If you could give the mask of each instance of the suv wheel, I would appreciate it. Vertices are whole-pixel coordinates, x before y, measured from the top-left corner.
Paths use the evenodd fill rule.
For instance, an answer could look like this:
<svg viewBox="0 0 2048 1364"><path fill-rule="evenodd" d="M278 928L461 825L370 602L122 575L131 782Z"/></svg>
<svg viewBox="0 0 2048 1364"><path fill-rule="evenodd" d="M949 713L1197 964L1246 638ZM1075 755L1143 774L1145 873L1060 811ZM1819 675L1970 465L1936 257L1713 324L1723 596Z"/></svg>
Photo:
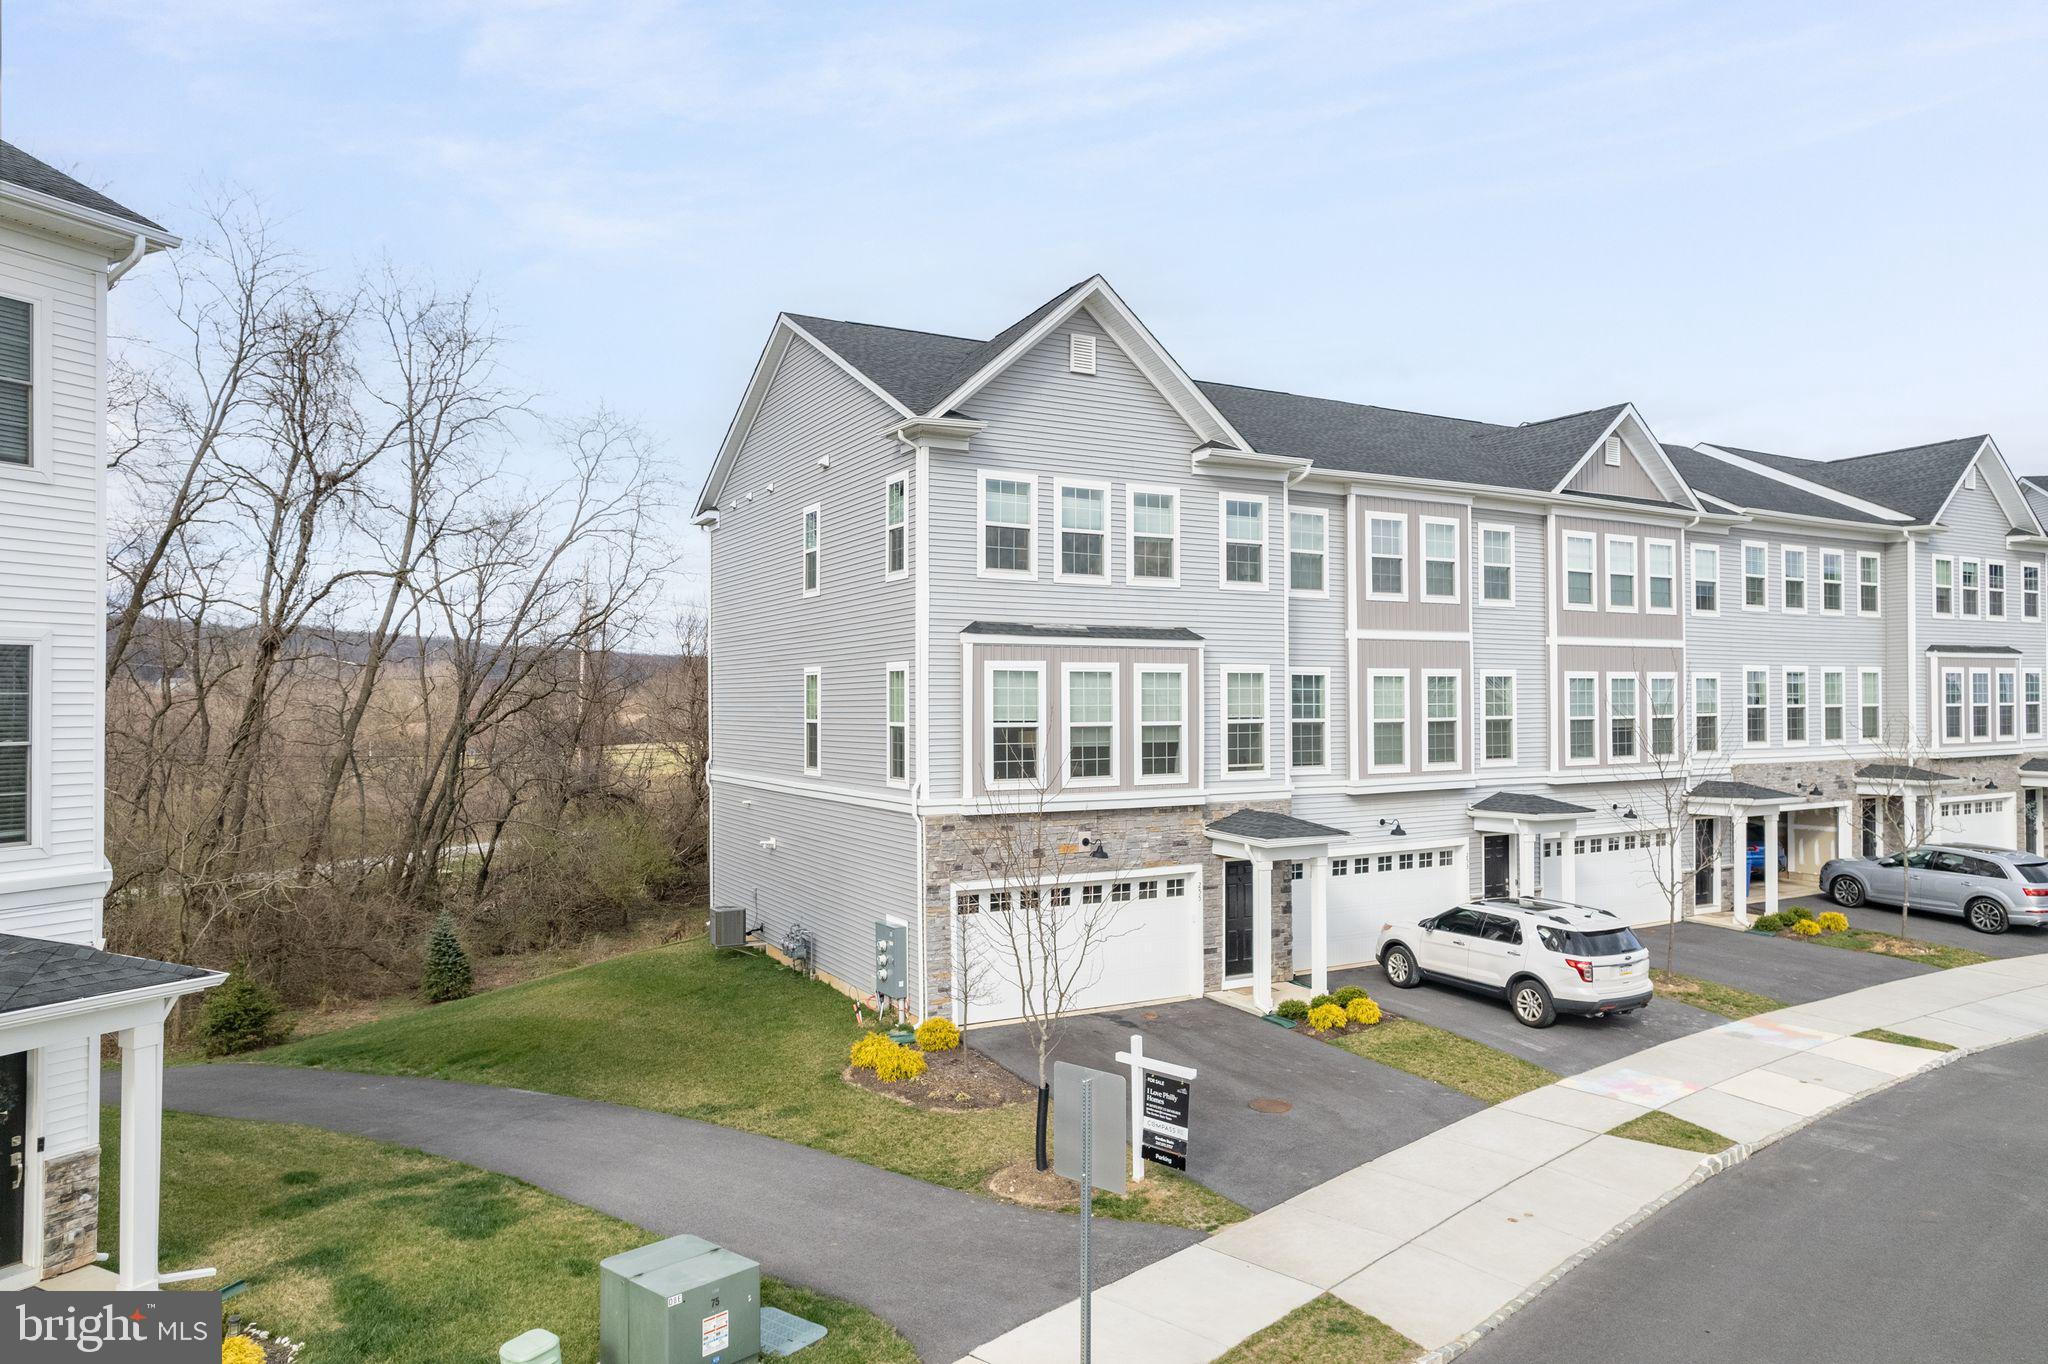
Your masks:
<svg viewBox="0 0 2048 1364"><path fill-rule="evenodd" d="M1510 1005L1518 1021L1532 1028L1550 1027L1556 1020L1557 1016L1550 991L1539 981L1531 977L1523 977L1510 985Z"/></svg>
<svg viewBox="0 0 2048 1364"><path fill-rule="evenodd" d="M1829 886L1829 895L1835 903L1844 907L1857 907L1865 901L1866 892L1863 883L1854 876L1844 875L1837 877Z"/></svg>
<svg viewBox="0 0 2048 1364"><path fill-rule="evenodd" d="M1979 898L1969 902L1966 910L1968 922L1974 930L1988 934L2004 933L2010 924L2006 909L1993 899Z"/></svg>
<svg viewBox="0 0 2048 1364"><path fill-rule="evenodd" d="M1409 950L1398 944L1388 949L1382 961L1383 971L1390 984L1397 988L1404 989L1414 988L1421 983L1421 973Z"/></svg>

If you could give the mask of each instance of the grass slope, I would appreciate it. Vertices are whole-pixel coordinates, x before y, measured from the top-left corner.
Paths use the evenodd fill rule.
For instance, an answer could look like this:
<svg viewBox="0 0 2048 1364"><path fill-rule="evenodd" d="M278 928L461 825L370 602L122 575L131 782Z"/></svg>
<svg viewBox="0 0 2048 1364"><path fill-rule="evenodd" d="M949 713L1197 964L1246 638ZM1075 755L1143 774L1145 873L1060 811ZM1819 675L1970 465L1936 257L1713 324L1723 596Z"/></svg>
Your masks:
<svg viewBox="0 0 2048 1364"><path fill-rule="evenodd" d="M490 1364L501 1342L537 1325L561 1336L565 1360L593 1360L598 1344L598 1261L656 1238L647 1232L511 1179L397 1146L301 1127L169 1113L165 1114L161 1262L168 1268L216 1266L220 1276L190 1286L211 1290L244 1279L251 1288L231 1301L233 1310L259 1326L308 1345L306 1359L324 1364ZM827 1338L804 1352L805 1364L915 1364L916 1355L893 1329L863 1308L764 1279L763 1302L827 1326ZM101 1245L112 1248L118 1224L118 1110L102 1113Z"/></svg>
<svg viewBox="0 0 2048 1364"><path fill-rule="evenodd" d="M1652 978L1657 991L1666 998L1732 1019L1738 1020L1787 1007L1780 1001L1721 983L1660 968L1652 968Z"/></svg>
<svg viewBox="0 0 2048 1364"><path fill-rule="evenodd" d="M1395 1364L1419 1356L1422 1348L1389 1326L1333 1296L1325 1295L1305 1304L1261 1332L1245 1340L1219 1359L1218 1364Z"/></svg>
<svg viewBox="0 0 2048 1364"><path fill-rule="evenodd" d="M1862 929L1853 928L1846 931L1800 939L1805 942L1846 950L1870 952L1917 962L1940 969L1946 969L1989 962L1996 958L1972 949Z"/></svg>
<svg viewBox="0 0 2048 1364"><path fill-rule="evenodd" d="M1698 1153L1711 1154L1725 1150L1735 1144L1731 1140L1711 1130L1661 1111L1654 1111L1610 1129L1609 1135Z"/></svg>
<svg viewBox="0 0 2048 1364"><path fill-rule="evenodd" d="M296 1042L255 1056L260 1061L358 1072L418 1076L529 1089L672 1113L800 1143L945 1186L978 1191L999 1167L1031 1154L1034 1116L1029 1103L978 1112L932 1113L850 1085L841 1078L859 1030L847 998L753 953L713 952L704 939L626 955L478 996ZM1210 1230L1248 1215L1242 1207L1190 1180L1162 1182L1142 1199L1126 1199L1104 1214Z"/></svg>
<svg viewBox="0 0 2048 1364"><path fill-rule="evenodd" d="M1408 1018L1390 1017L1378 1024L1327 1039L1333 1044L1366 1058L1450 1087L1490 1105L1555 1082L1560 1077L1543 1067L1472 1040Z"/></svg>

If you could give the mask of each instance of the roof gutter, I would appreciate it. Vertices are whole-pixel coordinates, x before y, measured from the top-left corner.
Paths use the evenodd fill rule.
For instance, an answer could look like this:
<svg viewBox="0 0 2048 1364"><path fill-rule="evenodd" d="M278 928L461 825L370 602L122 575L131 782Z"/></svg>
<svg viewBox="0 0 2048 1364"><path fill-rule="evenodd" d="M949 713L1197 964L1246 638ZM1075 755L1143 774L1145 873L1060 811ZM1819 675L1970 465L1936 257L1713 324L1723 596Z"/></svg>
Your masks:
<svg viewBox="0 0 2048 1364"><path fill-rule="evenodd" d="M148 250L148 241L144 234L138 233L134 235L128 254L119 261L110 262L107 268L106 287L111 289L141 260Z"/></svg>

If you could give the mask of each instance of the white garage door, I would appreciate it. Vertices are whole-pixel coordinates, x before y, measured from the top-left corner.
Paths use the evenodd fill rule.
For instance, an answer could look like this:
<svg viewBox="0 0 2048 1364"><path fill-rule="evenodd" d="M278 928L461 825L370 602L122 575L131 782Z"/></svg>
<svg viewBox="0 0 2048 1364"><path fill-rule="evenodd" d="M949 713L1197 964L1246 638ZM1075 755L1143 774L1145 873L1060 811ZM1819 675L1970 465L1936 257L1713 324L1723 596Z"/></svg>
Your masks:
<svg viewBox="0 0 2048 1364"><path fill-rule="evenodd" d="M1578 836L1573 839L1575 863L1575 889L1572 897L1580 904L1613 912L1633 924L1663 922L1670 914L1659 874L1669 870L1669 835L1661 830L1636 833ZM1546 855L1540 877L1546 893L1562 894L1562 871L1557 859Z"/></svg>
<svg viewBox="0 0 2048 1364"><path fill-rule="evenodd" d="M1392 912L1416 917L1448 909L1469 894L1460 848L1443 848L1331 858L1328 903L1328 951L1331 968L1374 961L1380 929ZM1306 942L1297 945L1297 963L1306 962ZM1297 898L1307 893L1299 882L1295 885Z"/></svg>
<svg viewBox="0 0 2048 1364"><path fill-rule="evenodd" d="M1940 800L1936 826L1931 832L1931 842L1978 843L2000 848L2013 848L2017 846L2014 796L2007 795Z"/></svg>
<svg viewBox="0 0 2048 1364"><path fill-rule="evenodd" d="M1032 893L1018 888L956 892L956 914L965 978L954 983L968 993L967 1020L975 1024L1023 1017L1026 993L1041 1013L1056 1004L1052 989L1063 989L1067 1010L1082 1010L1200 995L1202 902L1198 876L1182 871L1071 885L1037 893L1050 897L1036 911L1013 902Z"/></svg>

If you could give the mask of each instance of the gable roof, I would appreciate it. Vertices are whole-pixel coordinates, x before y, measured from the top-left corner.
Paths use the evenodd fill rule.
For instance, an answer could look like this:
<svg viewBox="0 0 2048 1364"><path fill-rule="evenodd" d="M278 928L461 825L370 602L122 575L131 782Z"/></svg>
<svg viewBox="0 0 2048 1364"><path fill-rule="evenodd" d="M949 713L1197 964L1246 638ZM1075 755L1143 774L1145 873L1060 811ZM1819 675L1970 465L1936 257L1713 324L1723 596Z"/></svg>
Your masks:
<svg viewBox="0 0 2048 1364"><path fill-rule="evenodd" d="M221 973L197 967L111 953L80 944L0 933L0 1015L138 990L160 989L168 993L188 992L175 988L191 983L193 988L205 988L225 978Z"/></svg>
<svg viewBox="0 0 2048 1364"><path fill-rule="evenodd" d="M1892 507L1924 524L1933 522L1973 459L1990 438L1979 435L1835 460L1815 460L1721 446L1729 452L1860 499Z"/></svg>
<svg viewBox="0 0 2048 1364"><path fill-rule="evenodd" d="M1706 451L1680 446L1664 445L1666 455L1693 489L1742 510L1864 522L1879 525L1888 524L1884 518L1742 467Z"/></svg>
<svg viewBox="0 0 2048 1364"><path fill-rule="evenodd" d="M162 226L9 143L0 140L0 182L21 187L77 207L118 219L158 234L168 232Z"/></svg>

